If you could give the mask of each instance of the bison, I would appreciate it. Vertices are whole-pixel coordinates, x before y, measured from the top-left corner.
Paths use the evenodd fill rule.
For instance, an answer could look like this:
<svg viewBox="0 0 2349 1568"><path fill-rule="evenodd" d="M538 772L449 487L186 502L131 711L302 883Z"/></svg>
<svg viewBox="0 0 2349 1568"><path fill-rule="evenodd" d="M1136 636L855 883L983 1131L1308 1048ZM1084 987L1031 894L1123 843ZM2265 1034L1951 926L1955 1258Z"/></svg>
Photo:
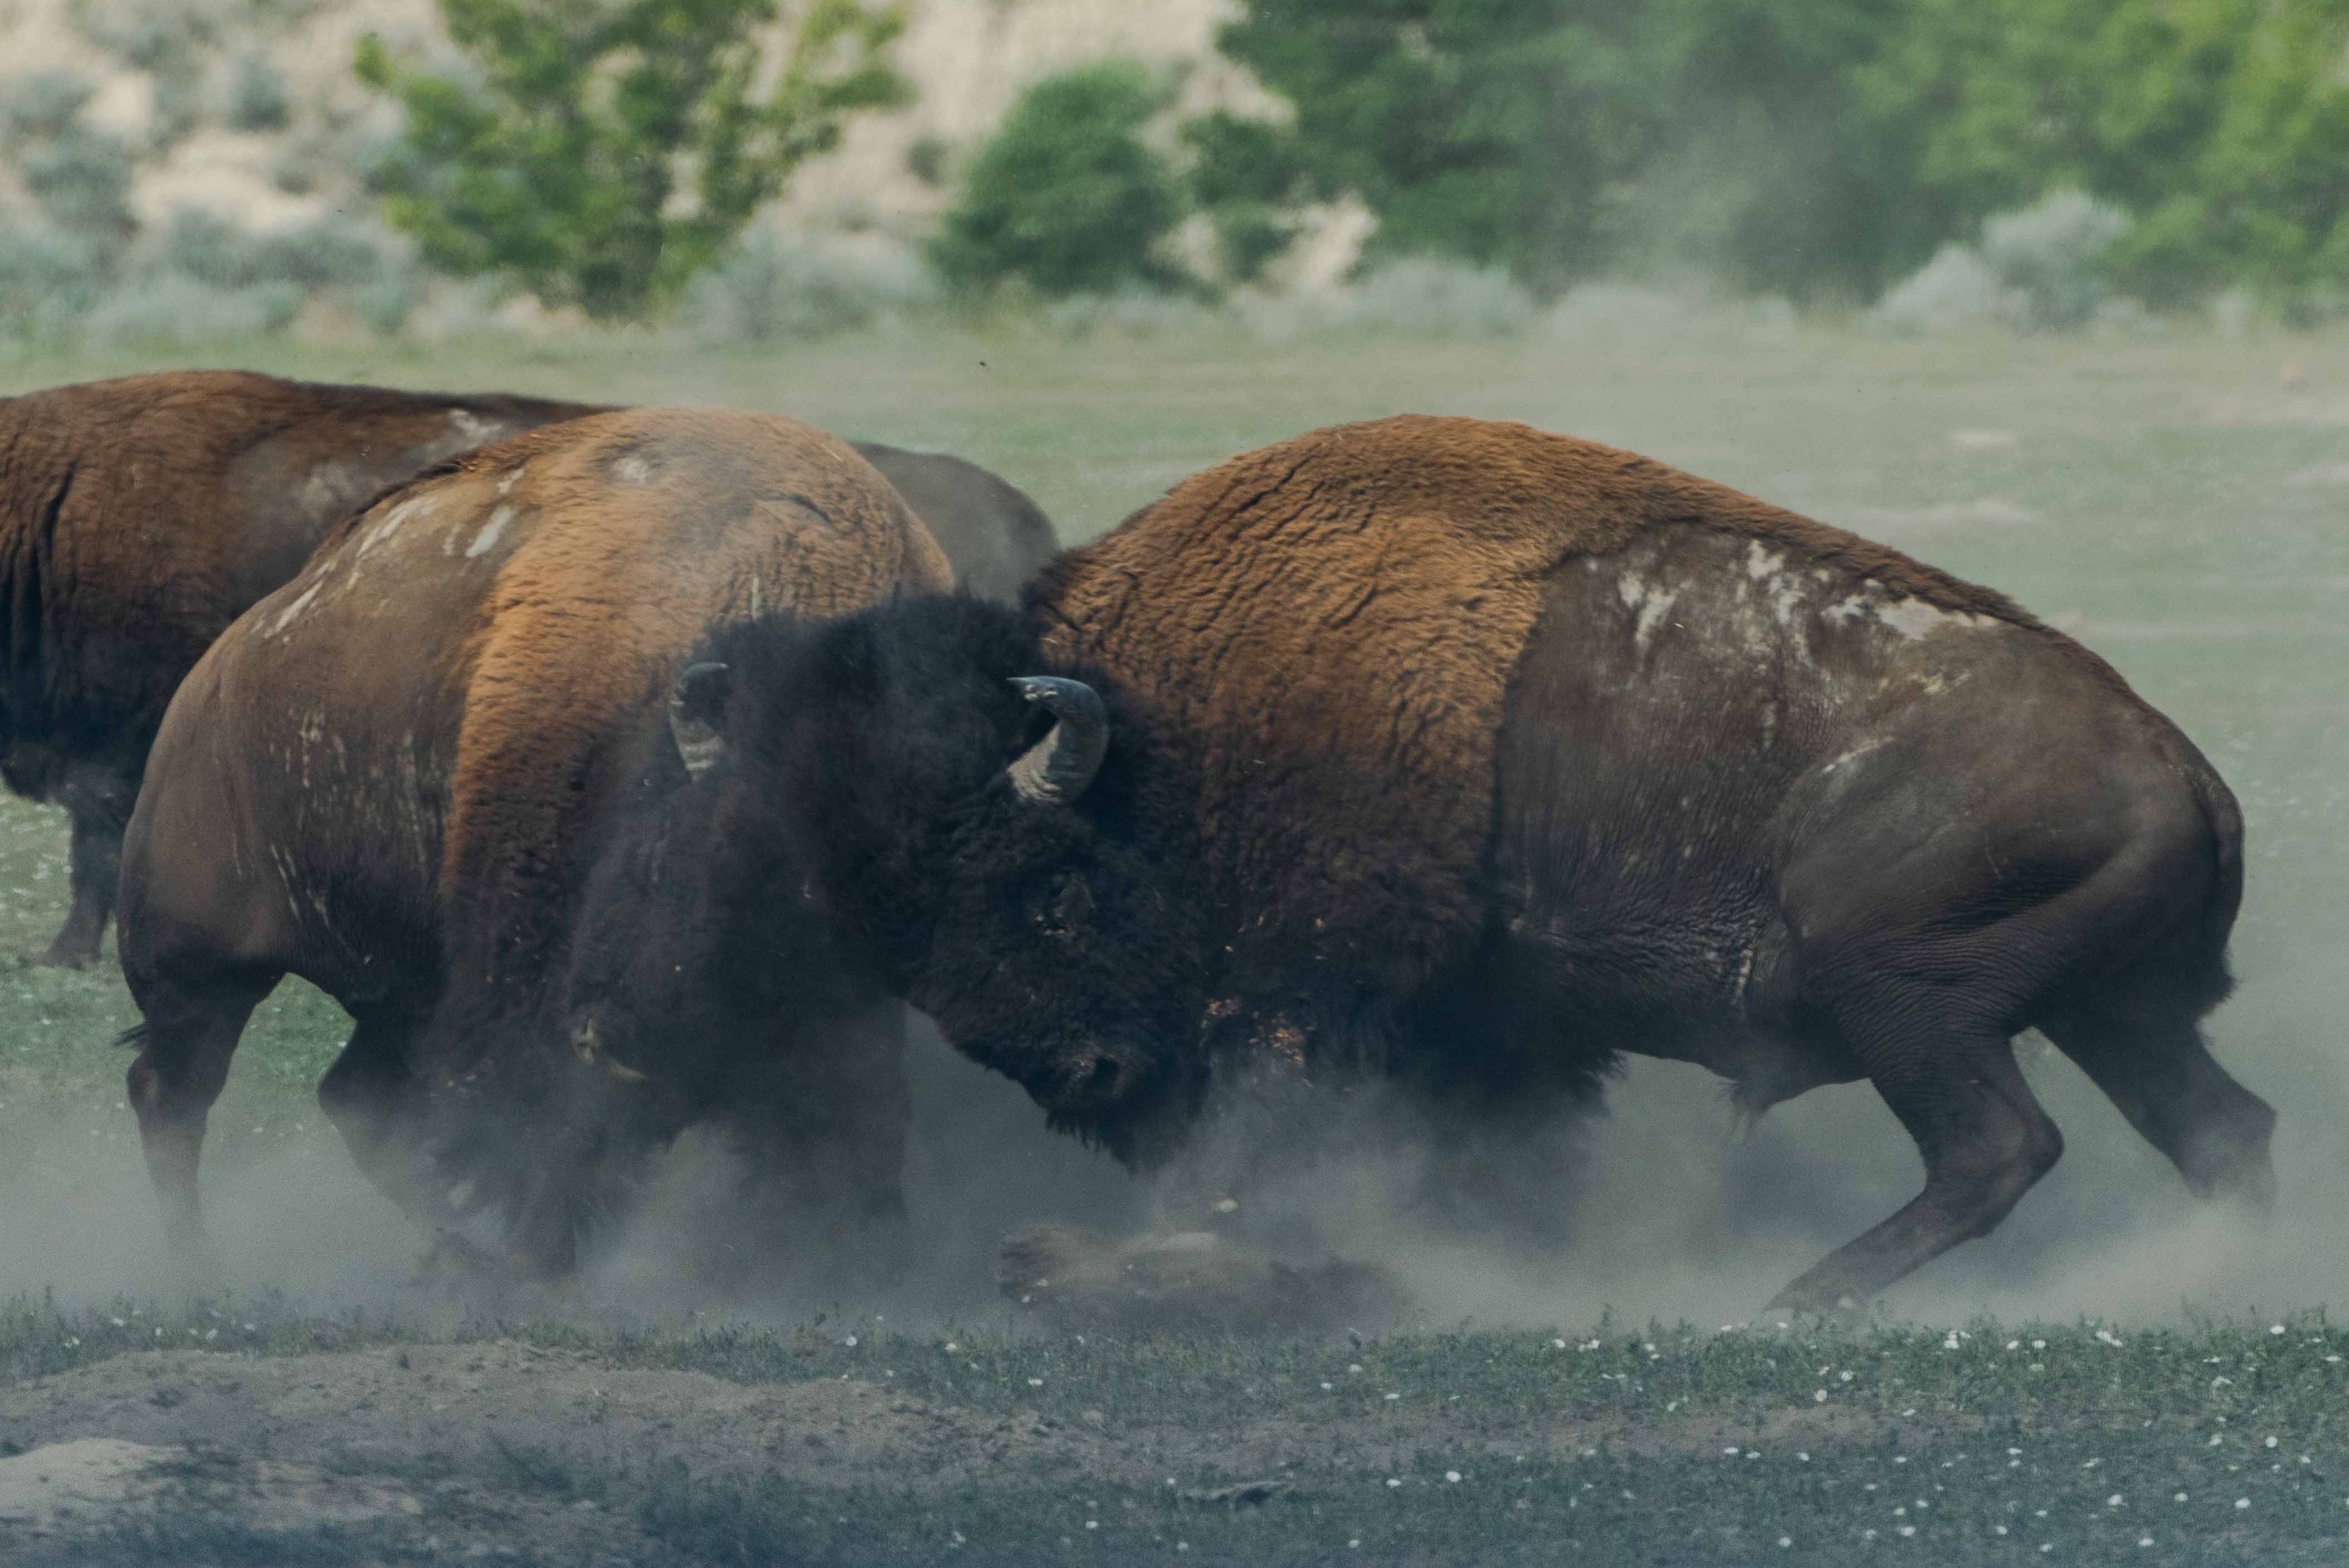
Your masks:
<svg viewBox="0 0 2349 1568"><path fill-rule="evenodd" d="M699 655L735 672L711 744L734 760L705 810L792 867L709 917L739 929L817 909L961 1051L1023 1085L1053 1122L1143 1166L1165 1159L1228 1086L1271 1098L1284 1083L1371 1074L1465 1116L1501 1118L1587 1101L1620 1052L1695 1062L1723 1075L1750 1115L1818 1085L1868 1079L1912 1136L1927 1168L1921 1194L1785 1287L1778 1306L1824 1310L1863 1299L2000 1220L2058 1158L2063 1139L2016 1067L2012 1037L2035 1025L2082 1067L2199 1195L2270 1202L2271 1111L2211 1059L2197 1023L2230 989L2224 950L2241 890L2240 817L2227 788L2195 747L2100 659L2006 599L1865 540L1632 454L1511 424L1413 417L1330 429L1238 458L1190 480L1030 585L1021 615L958 600L895 602L823 626L781 614L723 628Z"/></svg>
<svg viewBox="0 0 2349 1568"><path fill-rule="evenodd" d="M556 421L607 410L605 406L512 397L304 384L242 371L187 371L116 379L0 400L0 615L5 615L7 665L0 693L0 776L16 794L65 806L71 819L71 913L39 962L78 968L95 961L114 901L121 836L164 706L202 652L246 607L295 576L327 531L376 493L462 450ZM988 472L952 457L865 444L858 449L903 492L976 590L1009 600L1056 548L1050 523L1025 495Z"/></svg>
<svg viewBox="0 0 2349 1568"><path fill-rule="evenodd" d="M821 920L731 929L711 911L797 895L779 864L711 806L704 716L723 693L724 671L679 670L714 626L779 610L818 618L950 585L948 564L895 490L847 445L786 419L709 409L597 414L481 448L430 470L351 518L294 579L254 606L199 661L165 715L124 845L121 944L125 974L142 1017L128 1083L146 1158L175 1239L200 1239L197 1169L206 1120L249 1012L286 972L307 978L344 1004L356 1028L318 1088L321 1103L367 1175L419 1222L473 1257L460 1230L477 1210L501 1211L511 1257L551 1273L572 1266L582 1230L620 1197L628 1154L698 1119L726 1120L784 1163L770 1173L829 1224L885 1227L896 1216L906 1105L899 1059L904 1012L864 966L832 952ZM562 1011L582 906L593 888L600 919L671 1007L656 1035L599 1036L594 1015ZM680 904L677 887L710 889L705 907Z"/></svg>

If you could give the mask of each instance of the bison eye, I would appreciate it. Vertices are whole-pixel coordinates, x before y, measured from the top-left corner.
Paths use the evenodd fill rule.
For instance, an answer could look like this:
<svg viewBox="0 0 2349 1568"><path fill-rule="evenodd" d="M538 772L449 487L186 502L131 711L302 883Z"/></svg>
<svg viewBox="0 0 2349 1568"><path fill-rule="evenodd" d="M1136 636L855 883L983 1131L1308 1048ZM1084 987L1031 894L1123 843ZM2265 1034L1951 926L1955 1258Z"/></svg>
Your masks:
<svg viewBox="0 0 2349 1568"><path fill-rule="evenodd" d="M1094 911L1095 904L1090 888L1081 878L1072 876L1062 880L1055 896L1053 912L1058 921L1064 926L1074 926L1089 920Z"/></svg>

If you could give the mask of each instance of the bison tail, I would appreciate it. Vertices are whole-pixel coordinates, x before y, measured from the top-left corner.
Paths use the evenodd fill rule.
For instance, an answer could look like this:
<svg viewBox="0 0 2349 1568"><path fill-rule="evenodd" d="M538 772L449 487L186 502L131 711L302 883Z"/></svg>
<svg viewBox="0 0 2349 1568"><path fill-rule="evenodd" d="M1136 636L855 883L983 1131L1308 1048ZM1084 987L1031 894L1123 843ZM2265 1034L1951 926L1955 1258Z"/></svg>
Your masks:
<svg viewBox="0 0 2349 1568"><path fill-rule="evenodd" d="M2207 966L2199 975L2179 974L2174 978L2196 992L2192 1000L2197 1013L2207 1012L2230 996L2235 984L2227 956L2228 942L2240 909L2244 879L2242 815L2234 795L2216 772L2206 765L2189 769L2190 783L2209 829L2210 880L2202 914L2199 949Z"/></svg>
<svg viewBox="0 0 2349 1568"><path fill-rule="evenodd" d="M114 1044L117 1047L124 1048L143 1049L149 1041L151 1032L150 1026L146 1021L142 1021L122 1031L115 1037Z"/></svg>

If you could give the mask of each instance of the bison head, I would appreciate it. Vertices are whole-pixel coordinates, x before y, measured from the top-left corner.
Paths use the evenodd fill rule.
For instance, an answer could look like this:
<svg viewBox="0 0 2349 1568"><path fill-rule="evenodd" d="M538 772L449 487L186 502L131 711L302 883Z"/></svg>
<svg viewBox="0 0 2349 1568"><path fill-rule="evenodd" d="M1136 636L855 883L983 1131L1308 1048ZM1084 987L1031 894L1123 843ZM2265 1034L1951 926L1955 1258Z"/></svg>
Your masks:
<svg viewBox="0 0 2349 1568"><path fill-rule="evenodd" d="M1131 1163L1150 1163L1165 1151L1197 1099L1204 1071L1194 1048L1205 965L1189 816L1167 795L1141 732L1119 711L1112 692L1081 670L1050 668L1018 615L962 597L908 600L830 624L794 624L776 617L714 638L696 662L725 665L730 694L722 704L700 699L689 680L673 711L678 757L756 810L712 804L739 822L761 814L835 941L932 1017L959 1051L1025 1086L1055 1127L1092 1139Z"/></svg>

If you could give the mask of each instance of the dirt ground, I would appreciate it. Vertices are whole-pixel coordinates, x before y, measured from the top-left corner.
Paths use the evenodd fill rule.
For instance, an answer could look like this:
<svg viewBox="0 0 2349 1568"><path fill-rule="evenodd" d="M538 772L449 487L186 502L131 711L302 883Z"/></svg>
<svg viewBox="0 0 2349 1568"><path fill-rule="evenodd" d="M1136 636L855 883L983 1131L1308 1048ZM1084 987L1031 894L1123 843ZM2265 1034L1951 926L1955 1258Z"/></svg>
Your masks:
<svg viewBox="0 0 2349 1568"><path fill-rule="evenodd" d="M1565 1458L1606 1443L1618 1452L1704 1452L1726 1439L1782 1445L1868 1442L1877 1422L1857 1411L1780 1411L1758 1433L1751 1423L1599 1423L1537 1418L1497 1426L1430 1411L1375 1423L1320 1424L1281 1416L1219 1428L1112 1420L1090 1409L1070 1423L1029 1410L998 1417L897 1396L885 1384L840 1377L753 1387L698 1373L624 1368L603 1357L504 1342L285 1356L180 1349L132 1354L1 1391L0 1532L31 1561L90 1562L141 1525L182 1528L191 1517L253 1540L358 1526L387 1560L421 1555L620 1563L666 1560L669 1552L644 1532L643 1507L680 1467L699 1483L775 1475L845 1499L875 1480L942 1497L1029 1484L1045 1474L1138 1490L1164 1485L1167 1475L1229 1477L1184 1492L1208 1507L1288 1487L1287 1471L1397 1465L1430 1447Z"/></svg>

